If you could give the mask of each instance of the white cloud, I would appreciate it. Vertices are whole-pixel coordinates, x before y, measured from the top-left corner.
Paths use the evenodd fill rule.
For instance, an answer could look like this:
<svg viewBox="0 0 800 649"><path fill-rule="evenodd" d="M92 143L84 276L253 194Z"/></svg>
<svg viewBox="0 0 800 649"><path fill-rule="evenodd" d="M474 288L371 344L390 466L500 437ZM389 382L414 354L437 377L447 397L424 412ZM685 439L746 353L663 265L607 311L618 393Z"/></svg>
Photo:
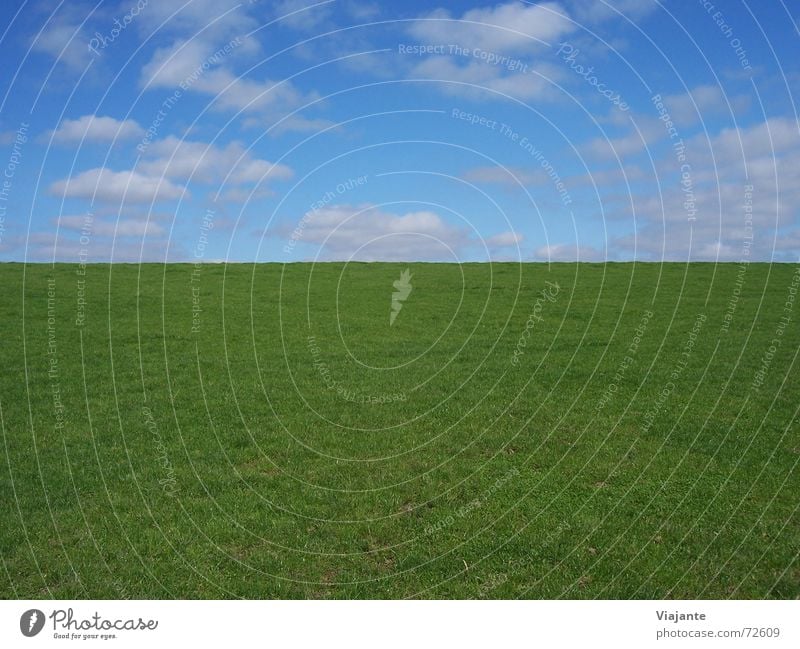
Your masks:
<svg viewBox="0 0 800 649"><path fill-rule="evenodd" d="M49 188L50 194L72 198L85 198L111 202L124 201L131 204L176 199L189 192L178 182L184 183L190 180L202 183L224 182L232 186L260 183L291 178L293 173L289 167L252 156L241 143L233 142L223 147L211 146L201 142L181 140L173 136L151 143L135 170L118 172L105 168L95 168L54 183Z"/></svg>
<svg viewBox="0 0 800 649"><path fill-rule="evenodd" d="M140 78L140 86L148 90L159 87L174 88L184 87L186 91L208 95L215 109L241 111L260 115L263 121L274 122L301 105L309 103L317 97L316 93L303 93L291 81L247 78L233 71L231 58L234 54L218 55L220 48L205 41L206 40L178 40L168 47L158 49L148 63L143 66ZM304 119L296 116L283 125L283 130L303 130L306 126ZM233 53L245 48L254 39L245 39L240 46L233 45Z"/></svg>
<svg viewBox="0 0 800 649"><path fill-rule="evenodd" d="M289 167L262 159L254 158L239 142L233 142L224 147L210 146L201 142L182 140L172 136L152 143L145 153L146 157L139 164L137 170L147 176L172 178L185 181L190 179L202 182L220 182L224 180L233 184L254 183L292 178L293 172Z"/></svg>
<svg viewBox="0 0 800 649"><path fill-rule="evenodd" d="M72 16L68 16L62 12L49 18L49 20L33 38L31 46L34 51L49 55L73 70L81 70L89 64L91 57L87 45L89 40L81 30L80 22Z"/></svg>
<svg viewBox="0 0 800 649"><path fill-rule="evenodd" d="M259 22L247 12L248 4L237 0L151 0L146 8L137 17L137 22L143 29L152 31L156 29L211 41L245 33L257 27Z"/></svg>
<svg viewBox="0 0 800 649"><path fill-rule="evenodd" d="M330 19L331 11L331 4L324 4L317 0L274 0L273 15L277 18L281 18L280 24L301 31L311 31L318 28Z"/></svg>
<svg viewBox="0 0 800 649"><path fill-rule="evenodd" d="M351 18L360 21L368 21L376 18L381 12L380 5L376 2L364 2L360 0L311 0L273 0L273 17L282 19L279 24L296 30L308 32L325 30L334 28L333 11L335 7Z"/></svg>
<svg viewBox="0 0 800 649"><path fill-rule="evenodd" d="M377 18L381 12L381 8L379 2L365 2L362 0L347 0L344 4L345 9L349 15L358 20L369 20Z"/></svg>
<svg viewBox="0 0 800 649"><path fill-rule="evenodd" d="M641 117L635 120L635 127L631 125L629 132L624 135L616 137L596 137L579 146L586 154L595 159L614 160L618 157L623 159L627 157L641 153L661 140L668 139L668 134L662 122L657 119L649 117Z"/></svg>
<svg viewBox="0 0 800 649"><path fill-rule="evenodd" d="M732 111L739 119L749 106L749 98L745 96L728 96L720 86L714 85L700 85L685 93L674 94L663 97L663 103L676 123L692 124L703 121L711 117L727 114Z"/></svg>
<svg viewBox="0 0 800 649"><path fill-rule="evenodd" d="M691 206L686 205L687 194L679 186L679 167L671 150L657 160L658 186L651 182L648 188L639 188L621 202L616 214L610 213L611 218L632 220L635 209L637 232L613 241L614 248L642 259L712 260L735 261L745 258L753 260L790 259L799 252L796 227L800 221L800 135L797 123L788 118L772 118L763 122L736 129L724 129L707 140L704 134L687 139L688 162L691 166ZM694 210L695 221L689 221L690 209ZM774 153L770 149L770 141L775 146Z"/></svg>
<svg viewBox="0 0 800 649"><path fill-rule="evenodd" d="M514 1L489 7L471 9L457 19L444 9L438 9L412 24L410 31L420 41L436 44L441 43L454 44L496 52L525 51L540 44L554 40L576 28L561 5L555 2L545 2L538 4L526 4Z"/></svg>
<svg viewBox="0 0 800 649"><path fill-rule="evenodd" d="M727 128L722 130L712 143L715 155L728 159L741 159L743 150L745 156L750 159L765 156L772 158L773 154L796 153L800 144L800 126L797 121L789 118L776 117L768 119L763 122L744 128Z"/></svg>
<svg viewBox="0 0 800 649"><path fill-rule="evenodd" d="M469 169L460 176L466 180L472 182L507 185L517 187L521 184L525 186L546 186L553 182L542 168L527 169L515 167L483 166Z"/></svg>
<svg viewBox="0 0 800 649"><path fill-rule="evenodd" d="M589 245L579 245L567 243L560 243L547 246L538 247L534 252L534 260L539 261L578 261L585 262L590 261L597 262L606 260L606 255L603 251Z"/></svg>
<svg viewBox="0 0 800 649"><path fill-rule="evenodd" d="M269 135L276 136L290 131L297 132L319 132L327 129L338 132L341 128L341 126L335 128L336 122L322 118L306 118L299 114L295 114L282 119L277 122L261 117L253 117L245 119L242 123L245 128L259 128L270 127Z"/></svg>
<svg viewBox="0 0 800 649"><path fill-rule="evenodd" d="M532 55L543 50L544 44L551 43L577 28L561 4L552 1L534 4L513 1L466 11L458 18L445 9L438 9L411 24L408 31L421 45L445 45L444 53L434 54L414 63L407 74L407 78L440 80L446 82L437 85L437 89L447 94L482 100L512 98L523 101L538 100L556 100L562 95L557 86L566 76L564 66L536 59ZM460 52L453 51L452 44L466 49Z"/></svg>
<svg viewBox="0 0 800 649"><path fill-rule="evenodd" d="M182 87L184 91L208 95L215 109L261 113L267 120L274 121L301 105L313 100L318 95L301 91L290 81L245 77L235 71L235 62L258 54L261 48L255 37L246 34L259 24L247 12L250 6L231 0L226 0L221 8L217 8L216 0L194 0L191 11L184 9L179 12L180 20L167 23L176 35L170 44L157 49L150 60L142 68L138 82L143 89L166 88L174 89ZM184 0L169 0L168 7L160 11L165 15L182 4ZM219 14L221 10L232 10L211 26L209 15ZM301 119L286 125L285 130L292 130L294 125L304 126Z"/></svg>
<svg viewBox="0 0 800 649"><path fill-rule="evenodd" d="M271 114L281 116L292 109L316 99L316 93L305 94L289 81L260 80L248 79L224 69L216 69L194 86L199 90L214 95L217 108L250 111L267 111Z"/></svg>
<svg viewBox="0 0 800 649"><path fill-rule="evenodd" d="M122 219L115 221L93 220L89 226L86 225L86 217L81 215L59 217L53 221L66 230L81 231L88 229L92 236L99 236L103 237L112 236L125 237L160 236L166 232L162 226L152 221L146 221L134 219Z"/></svg>
<svg viewBox="0 0 800 649"><path fill-rule="evenodd" d="M220 196L220 200L225 203L231 203L244 204L261 198L270 196L274 194L270 189L262 187L253 192L251 188L241 187L231 187L225 190ZM217 227L217 222L215 219L215 227Z"/></svg>
<svg viewBox="0 0 800 649"><path fill-rule="evenodd" d="M140 85L144 88L153 88L157 87L176 88L196 74L198 70L202 73L203 64L214 52L213 46L200 39L188 40L181 39L173 42L170 46L158 48L150 60L142 67L140 75Z"/></svg>
<svg viewBox="0 0 800 649"><path fill-rule="evenodd" d="M507 231L488 237L486 240L486 245L490 248L495 249L516 246L523 241L523 235L512 231Z"/></svg>
<svg viewBox="0 0 800 649"><path fill-rule="evenodd" d="M409 77L415 79L432 79L455 83L442 83L437 86L439 90L448 94L465 96L477 99L491 99L502 100L509 97L525 101L533 99L556 99L559 95L557 88L552 82L563 78L563 70L553 65L541 63L531 67L528 71L509 71L502 67L489 64L479 60L469 60L460 66L452 57L432 57L419 62L412 70Z"/></svg>
<svg viewBox="0 0 800 649"><path fill-rule="evenodd" d="M121 239L94 237L88 247L77 240L60 237L57 243L53 242L54 237L49 233L42 233L41 238L35 241L31 238L27 243L27 258L32 261L48 262L52 260L57 262L74 263L88 257L88 261L94 263L123 262L163 262L170 242L166 239L148 238L145 245L133 238ZM191 259L190 253L176 254L176 258L169 261L182 261ZM20 248L25 249L25 242L22 242Z"/></svg>
<svg viewBox="0 0 800 649"><path fill-rule="evenodd" d="M174 184L168 180L146 176L132 171L124 171L116 172L106 168L95 168L66 179L55 182L50 186L49 191L52 195L73 198L95 199L111 202L147 203L153 201L170 200L179 198L186 192L185 188Z"/></svg>
<svg viewBox="0 0 800 649"><path fill-rule="evenodd" d="M641 166L631 166L606 168L604 169L591 169L584 174L575 175L568 178L569 183L576 186L594 186L606 188L616 185L621 185L626 186L631 183L641 180L648 177Z"/></svg>
<svg viewBox="0 0 800 649"><path fill-rule="evenodd" d="M578 22L597 23L613 18L621 19L619 13L634 21L649 15L660 6L656 0L563 0Z"/></svg>
<svg viewBox="0 0 800 649"><path fill-rule="evenodd" d="M295 245L311 246L311 257L319 256L322 260L343 260L352 259L366 261L380 260L393 261L462 261L475 255L493 257L496 251L516 246L523 238L520 233L502 232L483 239L475 237L470 228L451 225L434 212L426 210L405 213L399 215L386 212L375 206L330 205L316 211L307 212L298 222L284 223L266 234L286 240L295 239Z"/></svg>
<svg viewBox="0 0 800 649"><path fill-rule="evenodd" d="M333 205L305 215L300 223L286 224L276 230L275 235L288 238L297 227L301 233L298 243L313 244L322 259L394 260L458 260L467 247L473 244L467 229L450 225L433 212L427 211L410 212L400 215L390 214L370 205L359 207L347 205Z"/></svg>
<svg viewBox="0 0 800 649"><path fill-rule="evenodd" d="M79 142L83 140L90 141L110 142L116 139L121 140L139 137L144 134L144 130L135 120L117 120L111 117L90 115L86 115L76 119L64 119L57 129L51 133L54 141L58 143L66 143Z"/></svg>

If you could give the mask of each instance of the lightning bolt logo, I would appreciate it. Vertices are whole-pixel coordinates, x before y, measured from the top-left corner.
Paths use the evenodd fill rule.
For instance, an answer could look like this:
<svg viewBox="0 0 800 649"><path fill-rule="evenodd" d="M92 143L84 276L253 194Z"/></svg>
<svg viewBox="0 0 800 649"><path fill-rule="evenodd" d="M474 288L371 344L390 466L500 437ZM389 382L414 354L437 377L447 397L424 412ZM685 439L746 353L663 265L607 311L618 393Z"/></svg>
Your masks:
<svg viewBox="0 0 800 649"><path fill-rule="evenodd" d="M392 294L391 310L390 317L390 327L394 322L403 306L403 302L408 298L413 288L410 282L412 275L409 269L407 269L401 273L400 278L392 283L395 290Z"/></svg>
<svg viewBox="0 0 800 649"><path fill-rule="evenodd" d="M20 618L20 630L25 637L32 637L38 634L42 629L45 622L44 613L38 609L29 609L22 614Z"/></svg>

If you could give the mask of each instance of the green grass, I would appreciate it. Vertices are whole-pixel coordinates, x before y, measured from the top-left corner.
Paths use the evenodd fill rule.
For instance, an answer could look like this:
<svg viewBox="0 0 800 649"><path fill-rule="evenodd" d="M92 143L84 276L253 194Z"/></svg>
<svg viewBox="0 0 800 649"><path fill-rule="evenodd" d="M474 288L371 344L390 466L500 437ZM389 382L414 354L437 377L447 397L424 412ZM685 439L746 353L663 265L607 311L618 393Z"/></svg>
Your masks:
<svg viewBox="0 0 800 649"><path fill-rule="evenodd" d="M192 265L91 265L85 272L85 323L77 325L79 279L76 266L0 264L0 412L2 416L0 595L5 598L664 598L795 598L800 596L800 430L798 426L800 303L784 311L797 266L749 265L729 329L722 328L740 274L738 265L683 264L332 264L203 265L192 285ZM392 284L409 267L413 290L390 327ZM760 386L753 381L784 317L791 317ZM200 326L192 332L192 286L199 288ZM634 355L630 348L647 310L652 311ZM48 279L53 278L52 321L48 332Z"/></svg>

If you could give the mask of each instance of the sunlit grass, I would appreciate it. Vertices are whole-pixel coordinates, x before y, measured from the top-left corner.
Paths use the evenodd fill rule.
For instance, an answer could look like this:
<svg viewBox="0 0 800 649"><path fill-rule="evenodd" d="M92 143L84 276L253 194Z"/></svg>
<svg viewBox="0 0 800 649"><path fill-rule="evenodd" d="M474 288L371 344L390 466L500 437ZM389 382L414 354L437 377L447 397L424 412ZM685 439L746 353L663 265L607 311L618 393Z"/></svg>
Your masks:
<svg viewBox="0 0 800 649"><path fill-rule="evenodd" d="M783 316L796 266L750 265L736 303L737 265L421 264L205 265L194 273L192 265L88 266L84 306L79 304L77 266L0 265L2 459L2 595L7 598L536 597L800 597L800 502L797 351L800 346L800 305L795 304L762 380L756 380ZM406 268L412 288L397 310L391 295Z"/></svg>

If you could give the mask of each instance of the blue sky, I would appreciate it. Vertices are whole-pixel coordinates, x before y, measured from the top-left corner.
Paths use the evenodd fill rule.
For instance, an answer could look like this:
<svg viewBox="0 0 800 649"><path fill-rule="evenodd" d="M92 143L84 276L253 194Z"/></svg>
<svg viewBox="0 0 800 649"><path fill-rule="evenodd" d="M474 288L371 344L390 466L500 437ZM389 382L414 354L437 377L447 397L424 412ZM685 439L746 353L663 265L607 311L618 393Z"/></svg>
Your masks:
<svg viewBox="0 0 800 649"><path fill-rule="evenodd" d="M468 261L623 260L797 261L800 255L800 135L794 91L800 85L799 3L726 1L584 0L429 3L189 0L5 4L1 25L4 62L0 76L0 261L298 261L317 259Z"/></svg>

